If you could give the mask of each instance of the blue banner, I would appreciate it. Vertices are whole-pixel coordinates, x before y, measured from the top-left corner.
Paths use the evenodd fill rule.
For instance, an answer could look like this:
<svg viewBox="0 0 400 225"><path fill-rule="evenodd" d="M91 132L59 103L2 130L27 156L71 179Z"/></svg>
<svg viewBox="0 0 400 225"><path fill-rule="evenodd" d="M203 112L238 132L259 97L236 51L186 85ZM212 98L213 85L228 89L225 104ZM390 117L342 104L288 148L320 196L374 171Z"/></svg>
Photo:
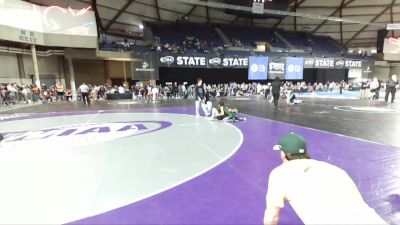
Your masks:
<svg viewBox="0 0 400 225"><path fill-rule="evenodd" d="M269 58L267 57L249 57L248 80L267 80L268 78L268 66Z"/></svg>
<svg viewBox="0 0 400 225"><path fill-rule="evenodd" d="M302 80L303 78L304 60L303 58L293 57L287 57L286 60L286 70L285 79L288 80Z"/></svg>

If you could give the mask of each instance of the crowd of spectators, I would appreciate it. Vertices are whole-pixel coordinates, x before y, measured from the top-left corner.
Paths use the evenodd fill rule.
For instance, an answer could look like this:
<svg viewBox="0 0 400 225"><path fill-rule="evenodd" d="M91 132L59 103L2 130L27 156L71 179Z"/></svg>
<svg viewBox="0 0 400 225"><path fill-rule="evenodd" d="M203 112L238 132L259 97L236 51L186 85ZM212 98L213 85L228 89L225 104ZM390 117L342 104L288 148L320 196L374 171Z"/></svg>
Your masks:
<svg viewBox="0 0 400 225"><path fill-rule="evenodd" d="M187 36L182 40L178 43L174 43L164 42L162 45L161 42L162 42L160 38L156 36L155 39L155 43L152 45L151 50L159 52L166 51L174 53L196 52L197 53L208 53L209 51L209 43L205 40L201 40L198 38L194 36ZM214 44L210 43L212 47L212 45Z"/></svg>
<svg viewBox="0 0 400 225"><path fill-rule="evenodd" d="M140 82L131 86L123 85L86 85L85 89L89 102L100 100L107 100L107 95L112 94L131 94L133 99L139 99L152 102L168 99L190 99L194 98L195 84L190 84L186 83L180 84L176 83L167 83L163 85L144 85ZM50 87L43 85L40 87L33 85L22 86L15 84L10 84L0 85L0 105L7 105L21 103L25 104L32 103L45 103L65 100L68 101L72 99L72 91L66 88L60 83ZM372 92L384 88L385 83L375 80L355 82L330 82L322 83L290 82L288 81L282 82L281 91L282 98L286 98L289 93L295 93L300 96L304 93L332 92L341 93L345 90L348 91L360 91L361 98L365 98L365 92ZM234 82L222 84L203 84L205 90L209 93L211 97L246 96L267 96L271 88L271 83L243 83L239 84ZM77 100L82 102L82 84L77 90ZM379 98L379 94L371 94L366 97L372 99Z"/></svg>
<svg viewBox="0 0 400 225"><path fill-rule="evenodd" d="M238 39L234 37L233 37L231 42L233 47L242 47L243 46L241 41Z"/></svg>
<svg viewBox="0 0 400 225"><path fill-rule="evenodd" d="M38 87L35 85L26 85L22 86L15 83L10 83L8 84L0 84L0 105L6 105L4 106L11 105L19 104L40 103L46 103L55 101L68 100L72 98L72 91L69 89L64 89L64 84L58 83L55 85L48 87L44 84L40 87Z"/></svg>
<svg viewBox="0 0 400 225"><path fill-rule="evenodd" d="M121 51L131 51L133 46L135 46L135 42L131 42L127 40L129 39L125 39L122 41L112 41L113 46L117 49Z"/></svg>

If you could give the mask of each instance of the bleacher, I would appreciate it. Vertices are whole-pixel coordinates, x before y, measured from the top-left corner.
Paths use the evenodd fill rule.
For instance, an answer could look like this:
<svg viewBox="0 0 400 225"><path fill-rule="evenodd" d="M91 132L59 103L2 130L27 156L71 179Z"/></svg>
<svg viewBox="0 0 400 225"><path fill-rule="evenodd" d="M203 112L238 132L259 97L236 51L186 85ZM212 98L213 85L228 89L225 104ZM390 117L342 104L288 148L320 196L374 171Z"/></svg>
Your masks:
<svg viewBox="0 0 400 225"><path fill-rule="evenodd" d="M335 43L335 42L332 38L324 36L317 36L303 32L283 31L278 32L289 42L296 48L301 49L305 49L306 51L313 52L319 54L329 54L327 53L339 54L346 51L344 47L340 47L340 45Z"/></svg>
<svg viewBox="0 0 400 225"><path fill-rule="evenodd" d="M253 55L260 56L265 55L273 57L283 57L287 56L300 57L323 57L327 58L340 57L344 57L354 59L365 59L363 55L353 54L349 55L346 49L330 37L322 36L318 36L301 32L281 31L283 30L274 31L270 29L257 27L245 27L224 25L191 24L185 23L171 24L148 24L152 32L153 38L153 44L150 46L143 46L132 44L127 47L117 45L119 44L105 42L100 44L100 49L110 51L154 52L158 50L156 46L160 46L159 51L180 52L175 50L178 48L185 52L200 53L208 53L241 57L245 57ZM182 42L189 37L196 39L203 43L206 42L207 46L202 51L198 51L198 47L183 47ZM233 39L240 40L242 46L230 47L216 31L216 27L220 29L225 37L231 40ZM266 42L272 47L271 51L261 52L254 51L256 47L255 42ZM164 48L166 44L173 46L174 50ZM284 43L290 43L291 47Z"/></svg>
<svg viewBox="0 0 400 225"><path fill-rule="evenodd" d="M248 47L250 46L253 47L255 46L255 42L268 42L271 46L281 48L287 48L286 44L279 39L274 33L274 31L266 28L254 27L246 27L226 26L220 26L221 29L224 33L231 41L233 38L238 39L242 42L243 46Z"/></svg>
<svg viewBox="0 0 400 225"><path fill-rule="evenodd" d="M173 25L164 25L150 24L153 34L153 36L159 38L161 46L167 44L181 46L183 41L188 37L192 37L202 42L206 40L208 50L210 50L214 47L217 47L225 45L223 41L215 31L213 26L209 25L201 24L196 24L196 25L184 23L180 23Z"/></svg>

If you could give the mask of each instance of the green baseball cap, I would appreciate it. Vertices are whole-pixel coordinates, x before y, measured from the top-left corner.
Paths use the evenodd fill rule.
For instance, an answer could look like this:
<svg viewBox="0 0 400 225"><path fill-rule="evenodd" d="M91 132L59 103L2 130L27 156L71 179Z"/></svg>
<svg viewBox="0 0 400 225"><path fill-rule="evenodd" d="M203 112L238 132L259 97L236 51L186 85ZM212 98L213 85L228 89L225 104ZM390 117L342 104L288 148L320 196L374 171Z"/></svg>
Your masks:
<svg viewBox="0 0 400 225"><path fill-rule="evenodd" d="M285 135L279 140L279 144L274 146L273 149L282 151L286 153L295 154L307 154L307 145L305 139L301 136L292 132L290 133Z"/></svg>

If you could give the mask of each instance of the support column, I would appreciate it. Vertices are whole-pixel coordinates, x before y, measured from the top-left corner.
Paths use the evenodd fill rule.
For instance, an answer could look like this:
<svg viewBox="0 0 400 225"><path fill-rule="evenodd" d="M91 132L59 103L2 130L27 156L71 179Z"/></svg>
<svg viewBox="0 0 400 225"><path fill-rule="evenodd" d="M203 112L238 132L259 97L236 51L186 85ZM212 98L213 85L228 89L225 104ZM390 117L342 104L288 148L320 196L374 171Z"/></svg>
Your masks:
<svg viewBox="0 0 400 225"><path fill-rule="evenodd" d="M112 81L110 77L110 67L109 63L112 61L104 61L105 78L106 85L107 84L111 86L112 85Z"/></svg>
<svg viewBox="0 0 400 225"><path fill-rule="evenodd" d="M24 81L25 77L26 78L24 66L23 60L23 56L19 54L15 55L17 56L17 60L19 73L20 83L21 85L25 84L26 85L26 83Z"/></svg>
<svg viewBox="0 0 400 225"><path fill-rule="evenodd" d="M67 87L66 85L66 81L64 65L64 58L60 56L58 58L57 56L58 62L59 78L59 82L60 82L64 85L65 89Z"/></svg>
<svg viewBox="0 0 400 225"><path fill-rule="evenodd" d="M126 66L126 65L125 61L123 61L122 64L123 64L123 68L124 80L124 85L123 85L126 89L128 87L127 82Z"/></svg>
<svg viewBox="0 0 400 225"><path fill-rule="evenodd" d="M72 58L68 58L67 61L68 59L68 65L70 77L70 81L71 89L73 96L73 100L76 100L77 99L77 95L75 81L75 77L73 65L73 61Z"/></svg>
<svg viewBox="0 0 400 225"><path fill-rule="evenodd" d="M34 79L36 86L40 88L41 87L41 83L40 81L38 65L37 60L36 48L35 45L31 45L31 49L33 62L34 70Z"/></svg>

